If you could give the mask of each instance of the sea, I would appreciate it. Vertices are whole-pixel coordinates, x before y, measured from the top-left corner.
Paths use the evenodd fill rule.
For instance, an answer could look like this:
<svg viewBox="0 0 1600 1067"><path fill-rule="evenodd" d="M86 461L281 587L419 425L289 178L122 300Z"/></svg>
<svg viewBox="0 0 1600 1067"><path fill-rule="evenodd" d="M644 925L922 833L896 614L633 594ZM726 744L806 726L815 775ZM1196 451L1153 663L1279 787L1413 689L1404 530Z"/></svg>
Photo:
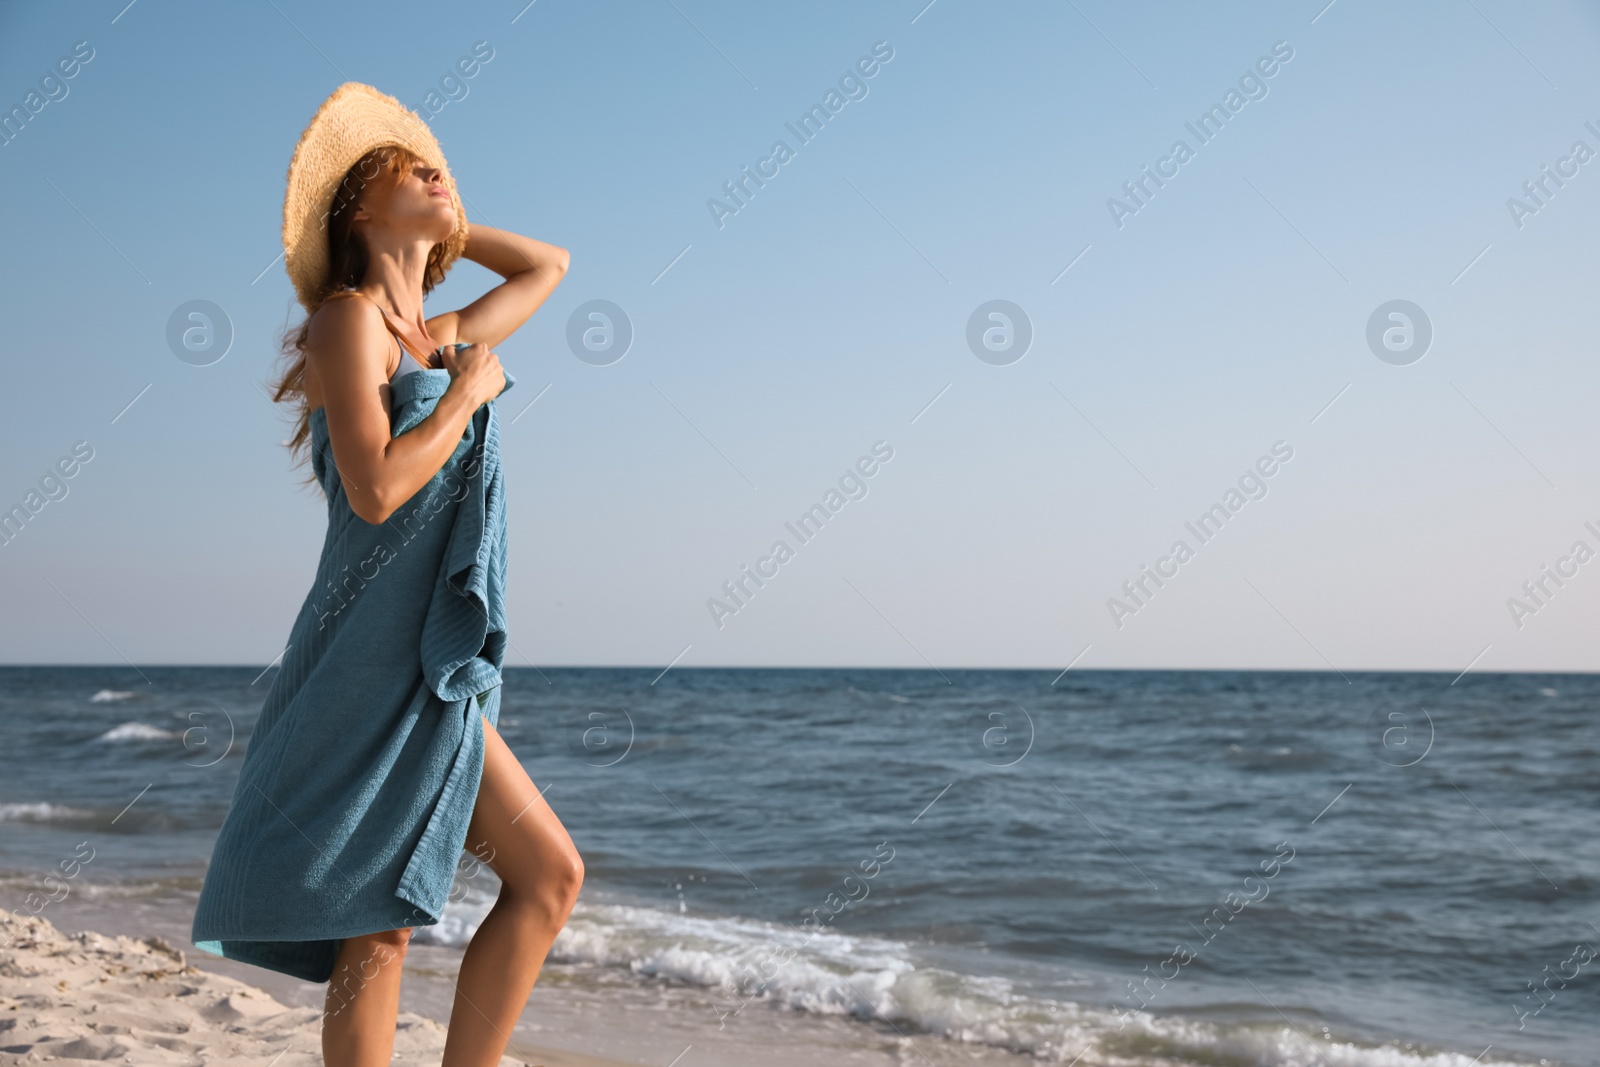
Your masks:
<svg viewBox="0 0 1600 1067"><path fill-rule="evenodd" d="M507 668L499 729L570 832L587 865L582 897L529 1003L591 1004L590 1030L606 1030L605 1004L629 1006L616 1029L665 1028L672 1045L737 1032L776 1063L852 1063L853 1050L894 1050L895 1062L1167 1067L1491 1067L1502 1064L1600 1067L1600 676L1212 671ZM166 930L194 958L187 925L272 673L252 667L0 667L0 906L110 933ZM437 959L458 958L498 889L492 872L465 855L444 921L415 935Z"/></svg>

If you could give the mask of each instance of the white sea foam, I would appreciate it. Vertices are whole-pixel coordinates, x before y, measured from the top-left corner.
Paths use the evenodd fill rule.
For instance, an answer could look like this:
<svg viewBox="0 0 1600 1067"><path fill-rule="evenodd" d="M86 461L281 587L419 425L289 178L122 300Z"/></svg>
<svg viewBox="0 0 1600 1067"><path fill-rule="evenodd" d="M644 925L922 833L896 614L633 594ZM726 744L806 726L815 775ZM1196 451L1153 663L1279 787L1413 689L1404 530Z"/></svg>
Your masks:
<svg viewBox="0 0 1600 1067"><path fill-rule="evenodd" d="M93 703L108 703L128 699L134 696L133 691L118 691L106 689L102 689L93 694L88 700Z"/></svg>
<svg viewBox="0 0 1600 1067"><path fill-rule="evenodd" d="M120 742L173 739L179 736L176 732L135 721L130 721L115 727L100 735L96 740L104 742Z"/></svg>
<svg viewBox="0 0 1600 1067"><path fill-rule="evenodd" d="M797 1012L889 1021L909 1032L1016 1051L1048 1063L1095 1067L1132 1062L1155 1064L1247 1063L1268 1067L1474 1067L1472 1056L1448 1052L1427 1054L1388 1046L1360 1045L1339 1041L1306 1022L1298 1026L1228 1024L1170 1016L1133 1016L1120 1030L1113 1012L1022 993L1008 978L960 974L920 963L911 945L893 940L826 930L813 935L796 927L748 919L685 914L652 907L580 902L549 954L553 962L625 969L644 979L664 980L718 991L718 1012L736 1013L748 1005L777 1005ZM493 900L474 885L438 926L419 929L417 940L464 947ZM1477 1067L1513 1067L1478 1059Z"/></svg>
<svg viewBox="0 0 1600 1067"><path fill-rule="evenodd" d="M0 803L0 822L61 822L76 821L91 817L93 812L86 810L45 802L24 803L20 802Z"/></svg>

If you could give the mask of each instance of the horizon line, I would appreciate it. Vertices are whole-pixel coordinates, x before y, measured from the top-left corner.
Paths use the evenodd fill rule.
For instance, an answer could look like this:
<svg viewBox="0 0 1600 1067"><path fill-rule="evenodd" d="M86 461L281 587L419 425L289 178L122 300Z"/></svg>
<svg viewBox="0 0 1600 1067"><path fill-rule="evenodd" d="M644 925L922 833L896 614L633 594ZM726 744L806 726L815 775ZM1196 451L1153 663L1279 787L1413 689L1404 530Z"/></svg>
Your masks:
<svg viewBox="0 0 1600 1067"><path fill-rule="evenodd" d="M1462 676L1464 672L1451 668L1399 667L1329 669L1304 667L1170 666L1126 667L1070 667L1076 673L1144 672L1189 673L1277 673L1342 675L1347 674L1436 674ZM941 670L967 672L988 671L1060 673L1057 666L954 666L935 669L927 667L880 665L777 665L702 664L691 666L673 666L673 671L773 671L788 670L797 671L850 670L918 672L936 674ZM0 670L52 668L129 670L141 667L153 669L202 669L267 671L279 668L274 665L231 663L158 663L128 664L57 662L0 662ZM500 670L578 670L661 671L661 664L570 664L505 664ZM1476 675L1553 675L1582 676L1600 673L1597 669L1509 669L1468 671Z"/></svg>

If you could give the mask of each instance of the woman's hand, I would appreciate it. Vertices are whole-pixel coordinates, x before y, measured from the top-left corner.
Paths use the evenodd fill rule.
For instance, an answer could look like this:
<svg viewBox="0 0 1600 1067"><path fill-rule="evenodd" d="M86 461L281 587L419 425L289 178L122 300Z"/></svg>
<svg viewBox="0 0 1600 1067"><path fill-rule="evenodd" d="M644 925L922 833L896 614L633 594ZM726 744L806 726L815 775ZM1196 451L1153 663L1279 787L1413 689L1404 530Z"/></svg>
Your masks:
<svg viewBox="0 0 1600 1067"><path fill-rule="evenodd" d="M467 397L472 400L474 410L498 396L505 387L506 381L498 356L483 344L444 345L442 356L443 366L451 373L451 387L462 389Z"/></svg>

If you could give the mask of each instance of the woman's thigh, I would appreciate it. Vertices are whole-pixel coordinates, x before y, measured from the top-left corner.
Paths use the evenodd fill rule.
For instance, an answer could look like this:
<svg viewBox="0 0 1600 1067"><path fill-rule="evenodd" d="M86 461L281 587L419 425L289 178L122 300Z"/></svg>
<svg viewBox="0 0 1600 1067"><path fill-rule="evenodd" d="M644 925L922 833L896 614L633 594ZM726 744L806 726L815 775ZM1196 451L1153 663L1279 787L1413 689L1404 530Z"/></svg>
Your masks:
<svg viewBox="0 0 1600 1067"><path fill-rule="evenodd" d="M581 861L569 835L496 729L484 718L484 761L477 800L468 830L466 847L494 870L504 884L514 892L537 893L555 883L562 883L581 876Z"/></svg>

